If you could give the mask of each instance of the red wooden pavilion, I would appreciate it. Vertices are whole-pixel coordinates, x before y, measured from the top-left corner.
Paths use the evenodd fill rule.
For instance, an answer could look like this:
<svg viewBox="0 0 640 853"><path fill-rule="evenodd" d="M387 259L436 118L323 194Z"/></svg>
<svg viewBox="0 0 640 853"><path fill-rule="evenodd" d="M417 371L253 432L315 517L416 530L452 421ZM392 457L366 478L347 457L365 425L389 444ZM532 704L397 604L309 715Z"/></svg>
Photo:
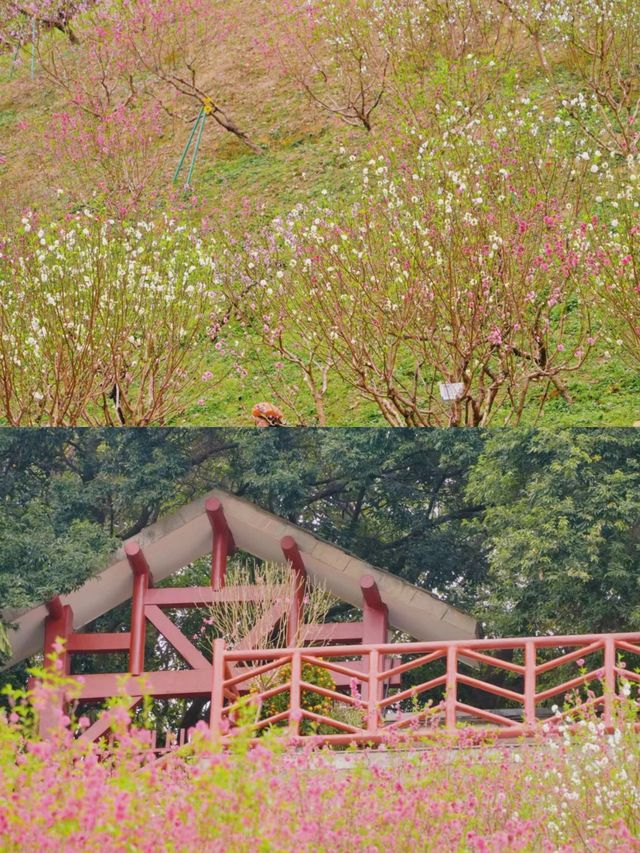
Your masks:
<svg viewBox="0 0 640 853"><path fill-rule="evenodd" d="M143 692L157 699L204 698L210 702L210 726L223 737L232 736L238 701L250 691L258 704L284 693L286 700L283 710L256 718L255 730L284 722L295 739L303 732L303 719L323 728L325 743L378 742L393 733L440 723L452 731L469 722L481 722L497 736L522 736L535 728L539 709L569 690L579 690L596 679L604 688L580 703L613 724L614 698L623 685L640 681L640 634L550 637L480 640L477 621L429 593L363 561L295 525L218 488L153 525L122 546L103 570L73 593L20 613L2 614L16 626L9 634L14 654L8 666L37 653L50 654L57 638L65 640L61 659L64 673L70 673L72 656L83 653L126 653L129 672L85 674L80 700L94 704L119 693L125 675L130 708L140 702ZM278 598L262 619L270 623L255 626L232 650L216 639L210 661L167 615L166 611L248 600L263 593L257 588L225 585L227 561L236 549L258 558L287 565L295 577L287 599ZM308 581L322 581L334 595L363 611L359 621L301 625L304 589ZM146 626L153 625L189 668L150 672L145 669ZM158 588L160 582L209 552L211 556L210 586ZM83 627L130 598L131 626L116 633L84 632ZM287 649L255 649L256 639L286 616ZM324 697L336 708L356 709L356 717L310 710L303 701L305 690ZM307 663L330 673L331 686L306 683L304 675ZM101 715L83 736L96 739L110 728L109 715ZM43 735L50 731L61 708L50 707L40 720ZM390 625L414 639L412 643L389 643ZM255 687L266 673L284 674L269 686ZM554 669L560 676L547 685L544 678ZM554 723L562 722L562 713L555 714Z"/></svg>

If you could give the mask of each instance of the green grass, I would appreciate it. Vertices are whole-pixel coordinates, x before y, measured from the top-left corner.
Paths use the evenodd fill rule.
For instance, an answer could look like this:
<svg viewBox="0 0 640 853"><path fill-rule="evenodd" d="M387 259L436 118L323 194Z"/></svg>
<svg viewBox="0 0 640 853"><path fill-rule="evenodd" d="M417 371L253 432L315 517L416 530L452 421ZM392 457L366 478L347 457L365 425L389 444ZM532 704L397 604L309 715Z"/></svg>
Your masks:
<svg viewBox="0 0 640 853"><path fill-rule="evenodd" d="M9 128L14 126L18 116L17 110L13 109L2 109L0 112L0 128Z"/></svg>
<svg viewBox="0 0 640 853"><path fill-rule="evenodd" d="M213 424L221 426L253 426L251 411L256 403L264 400L274 402L283 408L282 394L286 400L294 399L296 415L289 417L289 422L296 425L317 425L316 413L311 396L294 366L285 363L281 368L275 368L276 360L258 346L253 346L247 360L242 362L249 373L246 377L238 376L230 356L218 357L212 347L211 363L209 367L215 378L208 393L203 394L204 405L193 406L183 417L175 421L175 425L205 426ZM324 400L328 426L380 426L386 424L376 406L360 399L354 392L347 389L340 379L336 378L328 387Z"/></svg>
<svg viewBox="0 0 640 853"><path fill-rule="evenodd" d="M338 151L339 128L325 128L319 132L303 134L292 140L277 140L261 155L241 152L232 157L213 157L202 161L196 168L197 191L205 201L206 208L224 209L226 219L233 225L242 220L247 227L247 208L249 212L251 229L266 225L273 217L285 214L297 205L319 200L326 189L333 198L345 198L349 194L351 177L345 168L345 159Z"/></svg>
<svg viewBox="0 0 640 853"><path fill-rule="evenodd" d="M215 377L209 391L203 394L204 405L192 406L183 417L175 420L175 425L192 425L247 426L253 424L251 409L258 401L267 400L283 407L283 400L295 400L295 414L289 415L290 423L297 425L318 425L312 398L295 367L289 364L276 368L279 362L254 339L248 347L249 355L243 363L249 375L241 378L234 368L234 360L229 356L219 357L212 346L210 368ZM619 351L608 356L595 351L579 375L572 374L566 384L572 402L570 406L556 391L548 394L542 417L539 413L539 401L544 388L533 392L521 423L526 426L541 425L548 427L625 427L640 426L640 372L630 366ZM338 377L334 377L329 383L324 401L328 425L361 427L388 425L375 404L363 400ZM490 423L496 427L505 424L506 413L496 410ZM226 337L232 341L236 335L231 331Z"/></svg>
<svg viewBox="0 0 640 853"><path fill-rule="evenodd" d="M553 397L546 402L543 415L538 422L546 427L603 427L627 427L640 425L640 372L627 365L619 352L609 358L599 357L593 358L584 369L582 376L571 379L567 385L574 404L569 405L559 396ZM536 421L535 411L530 407L525 414L523 423L528 424Z"/></svg>

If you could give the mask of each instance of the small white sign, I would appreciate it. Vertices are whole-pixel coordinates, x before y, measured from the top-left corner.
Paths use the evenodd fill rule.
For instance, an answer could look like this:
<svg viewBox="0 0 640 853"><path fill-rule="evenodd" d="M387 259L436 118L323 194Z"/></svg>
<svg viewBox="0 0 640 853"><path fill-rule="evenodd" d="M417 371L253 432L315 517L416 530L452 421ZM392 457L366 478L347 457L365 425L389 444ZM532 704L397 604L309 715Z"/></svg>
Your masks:
<svg viewBox="0 0 640 853"><path fill-rule="evenodd" d="M440 394L443 400L449 402L458 400L463 396L464 390L464 383L439 383Z"/></svg>

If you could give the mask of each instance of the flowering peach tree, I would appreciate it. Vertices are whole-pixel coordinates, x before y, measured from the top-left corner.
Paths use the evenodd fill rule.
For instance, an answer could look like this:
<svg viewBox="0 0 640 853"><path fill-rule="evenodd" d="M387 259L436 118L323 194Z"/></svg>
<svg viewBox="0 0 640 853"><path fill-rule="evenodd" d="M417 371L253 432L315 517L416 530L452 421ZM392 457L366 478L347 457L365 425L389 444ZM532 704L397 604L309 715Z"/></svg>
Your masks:
<svg viewBox="0 0 640 853"><path fill-rule="evenodd" d="M589 250L589 271L594 293L599 300L603 309L605 330L610 344L616 349L622 348L636 370L640 360L640 186L640 155L627 157L628 178L614 187L601 201L599 215L594 217L583 230Z"/></svg>
<svg viewBox="0 0 640 853"><path fill-rule="evenodd" d="M163 423L184 410L213 378L204 346L198 344L204 337L210 312L217 304L218 295L214 280L212 256L196 233L171 221L123 223L100 219L88 211L62 224L41 225L35 216L25 216L20 232L0 244L0 404L3 418L11 425L122 424L142 426L152 423Z"/></svg>
<svg viewBox="0 0 640 853"><path fill-rule="evenodd" d="M0 0L0 49L4 47L14 49L31 41L42 30L57 30L65 34L72 44L77 44L78 40L73 27L73 20L75 16L91 7L96 0Z"/></svg>
<svg viewBox="0 0 640 853"><path fill-rule="evenodd" d="M171 128L167 116L189 126L195 122L199 109L204 109L212 121L258 154L263 150L239 127L222 104L217 82L204 81L212 49L222 54L233 42L237 21L227 12L200 0L127 0L117 3L97 3L79 17L74 27L77 45L73 50L59 38L46 38L37 42L38 68L65 97L64 108L54 113L45 135L58 163L66 163L79 173L84 187L90 177L96 190L116 207L131 209L156 191L169 176L160 174L167 157L165 136ZM174 155L176 162L185 140L180 135Z"/></svg>
<svg viewBox="0 0 640 853"><path fill-rule="evenodd" d="M584 288L583 248L572 237L580 194L595 176L588 162L576 155L570 130L546 118L538 107L525 99L499 115L448 129L444 120L441 138L420 136L397 150L371 158L361 169L360 192L350 210L336 210L327 203L308 210L299 207L276 221L254 272L255 286L246 307L255 313L261 337L281 358L298 365L329 365L350 387L375 404L392 425L486 424L500 411L507 422L517 423L534 388L540 389L542 404L550 388L570 399L563 379L581 368L594 342L590 302ZM440 384L457 387L455 399L442 402Z"/></svg>
<svg viewBox="0 0 640 853"><path fill-rule="evenodd" d="M471 51L485 52L498 46L507 54L509 39L501 24L505 12L490 14L474 0L427 4L419 0L327 0L321 3L310 0L289 0L285 4L285 14L273 23L272 55L276 56L287 77L293 80L315 106L349 124L371 131L376 115L384 101L395 103L399 100L412 111L423 76L443 59L459 61ZM409 88L413 88L412 97L407 94Z"/></svg>

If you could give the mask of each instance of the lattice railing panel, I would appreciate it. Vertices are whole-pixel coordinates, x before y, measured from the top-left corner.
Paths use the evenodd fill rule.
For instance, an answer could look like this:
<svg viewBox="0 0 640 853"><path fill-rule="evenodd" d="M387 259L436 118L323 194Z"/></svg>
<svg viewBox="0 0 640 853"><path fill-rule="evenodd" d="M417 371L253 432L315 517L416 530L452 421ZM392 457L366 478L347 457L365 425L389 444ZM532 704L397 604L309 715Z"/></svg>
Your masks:
<svg viewBox="0 0 640 853"><path fill-rule="evenodd" d="M242 662L247 668L243 681L288 667L286 682L276 692L287 694L288 707L255 722L256 731L275 724L283 726L292 737L303 737L312 734L324 743L377 742L409 730L419 735L443 728L453 735L474 726L486 737L521 737L534 734L543 718L553 732L561 722L573 722L579 715L597 714L610 730L616 701L625 683L631 684L631 698L637 700L634 690L640 679L640 634L598 635L401 644L314 648L312 654L306 649L243 651L226 650L221 640L213 651L231 666ZM232 738L234 730L229 711L235 704L218 700L219 714L212 716L211 726ZM349 688L317 684L302 676L302 666L310 666L335 678L349 679ZM331 704L320 714L304 707L303 693L321 696ZM253 698L257 705L275 695L274 688L253 690ZM213 690L243 688L239 677L214 684ZM344 708L354 713L348 719ZM303 721L314 723L311 730Z"/></svg>

